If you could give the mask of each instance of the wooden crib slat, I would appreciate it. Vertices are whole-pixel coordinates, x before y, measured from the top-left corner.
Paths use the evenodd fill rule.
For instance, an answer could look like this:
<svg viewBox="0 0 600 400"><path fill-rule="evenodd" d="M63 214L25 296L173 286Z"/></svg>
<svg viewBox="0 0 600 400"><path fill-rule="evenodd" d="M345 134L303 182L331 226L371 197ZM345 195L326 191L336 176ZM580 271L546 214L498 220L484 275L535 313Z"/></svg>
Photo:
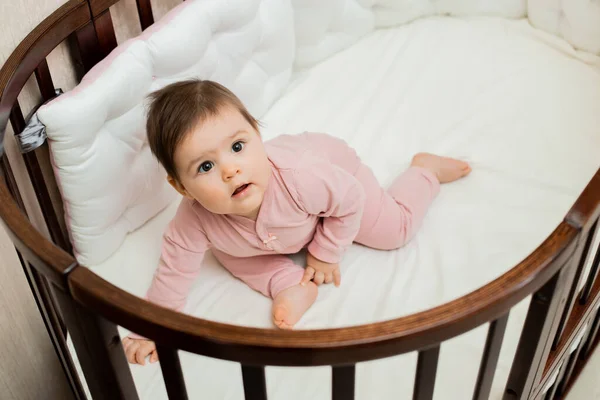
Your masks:
<svg viewBox="0 0 600 400"><path fill-rule="evenodd" d="M139 399L130 369L121 343L116 324L90 311L75 301L71 295L53 288L52 292L67 323L74 346L92 398L96 400L135 400Z"/></svg>
<svg viewBox="0 0 600 400"><path fill-rule="evenodd" d="M487 400L489 396L504 336L508 320L509 312L503 316L491 322L489 328L486 342L479 371L476 385L473 397L474 400Z"/></svg>
<svg viewBox="0 0 600 400"><path fill-rule="evenodd" d="M243 384L245 396L245 400L267 400L267 393L266 386L265 371L263 366L255 366L241 365L242 371Z"/></svg>
<svg viewBox="0 0 600 400"><path fill-rule="evenodd" d="M13 198L16 202L21 211L27 216L27 213L19 190L11 167L6 154L4 154L0 157L2 161L1 166L2 174L5 180L10 193Z"/></svg>
<svg viewBox="0 0 600 400"><path fill-rule="evenodd" d="M556 382L548 391L545 397L544 396L544 400L552 400L556 396L558 385Z"/></svg>
<svg viewBox="0 0 600 400"><path fill-rule="evenodd" d="M600 329L600 308L595 317L589 332L588 337L585 343L582 347L581 358L586 359L590 353L594 344Z"/></svg>
<svg viewBox="0 0 600 400"><path fill-rule="evenodd" d="M43 101L47 101L55 96L54 85L52 79L46 59L44 59L38 66L35 70L35 75L38 85Z"/></svg>
<svg viewBox="0 0 600 400"><path fill-rule="evenodd" d="M64 250L68 252L72 249L70 243L64 236L58 220L58 217L54 209L38 159L35 151L26 153L22 155L34 190L52 241ZM10 117L11 124L15 133L20 132L25 128L25 121L18 102L16 102L11 112Z"/></svg>
<svg viewBox="0 0 600 400"><path fill-rule="evenodd" d="M593 249L590 251L596 251L592 264L587 280L584 286L580 300L581 304L585 304L589 299L592 289L597 278L599 273L600 267L600 247L597 249ZM598 225L598 221L597 221L594 226ZM591 234L593 230L590 232L590 236L592 236ZM600 232L597 234L600 235Z"/></svg>
<svg viewBox="0 0 600 400"><path fill-rule="evenodd" d="M187 400L188 398L187 392L180 362L177 350L157 344L156 344L160 365L169 400Z"/></svg>
<svg viewBox="0 0 600 400"><path fill-rule="evenodd" d="M564 371L562 378L556 382L555 387L555 393L559 396L564 392L569 383L571 378L581 351L583 346L580 345L569 357L567 364L563 367Z"/></svg>
<svg viewBox="0 0 600 400"><path fill-rule="evenodd" d="M154 20L152 11L151 0L136 0L138 12L139 17L142 30L144 30L154 23Z"/></svg>
<svg viewBox="0 0 600 400"><path fill-rule="evenodd" d="M413 395L413 400L431 400L433 397L439 356L440 346L438 346L425 350L419 351Z"/></svg>
<svg viewBox="0 0 600 400"><path fill-rule="evenodd" d="M111 16L110 11L107 9L94 20L94 23L99 45L102 51L103 57L106 57L113 49L117 47L117 42L113 24Z"/></svg>
<svg viewBox="0 0 600 400"><path fill-rule="evenodd" d="M91 21L83 26L75 32L75 37L81 64L83 68L80 74L81 76L93 68L103 57L95 30L94 23Z"/></svg>
<svg viewBox="0 0 600 400"><path fill-rule="evenodd" d="M552 349L556 350L566 326L566 324L576 302L579 294L577 290L585 268L589 256L593 256L590 253L596 227L597 227L597 222L595 222L587 233L581 250L575 254L575 263L576 268L572 282L569 287L568 294L565 300L565 307L562 313L561 317L552 345Z"/></svg>
<svg viewBox="0 0 600 400"><path fill-rule="evenodd" d="M51 283L41 274L25 260L21 253L17 249L17 255L26 277L40 313L58 357L69 384L76 400L85 400L86 396L69 351L66 341L66 327L60 317L59 309L52 296Z"/></svg>
<svg viewBox="0 0 600 400"><path fill-rule="evenodd" d="M550 388L548 395L545 397L551 400L555 398L556 395L560 393L558 390L560 386L560 384L563 380L565 376L566 370L566 365L563 365L560 370L555 383L551 389Z"/></svg>
<svg viewBox="0 0 600 400"><path fill-rule="evenodd" d="M513 360L505 391L506 397L512 399L526 399L535 394L542 379L548 357L551 349L554 329L558 326L559 319L557 315L561 305L561 296L566 286L565 281L572 276L573 271L569 269L569 265L565 264L543 287L533 294L524 324L515 356ZM572 262L573 254L566 262Z"/></svg>
<svg viewBox="0 0 600 400"><path fill-rule="evenodd" d="M93 20L84 25L75 32L75 38L80 60L84 70L79 75L85 74L104 58L117 46L117 42L113 24L109 8L110 4L106 4L92 3Z"/></svg>
<svg viewBox="0 0 600 400"><path fill-rule="evenodd" d="M332 400L351 400L355 398L355 365L351 365L349 366L342 366L332 367Z"/></svg>

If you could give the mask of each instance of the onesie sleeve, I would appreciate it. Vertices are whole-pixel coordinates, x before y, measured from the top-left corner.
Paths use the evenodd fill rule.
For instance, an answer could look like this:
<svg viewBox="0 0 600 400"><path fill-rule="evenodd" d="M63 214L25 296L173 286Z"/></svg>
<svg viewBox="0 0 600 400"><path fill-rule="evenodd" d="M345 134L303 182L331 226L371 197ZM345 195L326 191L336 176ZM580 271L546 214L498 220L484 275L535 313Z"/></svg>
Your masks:
<svg viewBox="0 0 600 400"><path fill-rule="evenodd" d="M150 286L145 296L146 300L155 304L181 312L184 306L191 287L198 275L206 251L209 247L209 242L200 224L200 220L193 210L193 202L187 199L183 199L173 219L167 227L163 235L161 254L158 267L155 272ZM128 335L135 339L143 337L135 334Z"/></svg>
<svg viewBox="0 0 600 400"><path fill-rule="evenodd" d="M338 263L343 253L352 243L359 231L365 200L364 190L360 182L351 174L328 161L314 158L310 160L305 160L294 170L295 184L295 190L299 205L308 213L322 217L312 240L308 246L308 251L319 260L329 263Z"/></svg>

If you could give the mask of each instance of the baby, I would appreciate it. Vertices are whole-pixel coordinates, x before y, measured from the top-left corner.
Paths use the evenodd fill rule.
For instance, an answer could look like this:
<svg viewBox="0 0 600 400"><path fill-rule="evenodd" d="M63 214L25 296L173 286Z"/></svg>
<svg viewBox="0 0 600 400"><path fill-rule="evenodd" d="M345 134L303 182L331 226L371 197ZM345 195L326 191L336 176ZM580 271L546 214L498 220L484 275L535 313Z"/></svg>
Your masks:
<svg viewBox="0 0 600 400"><path fill-rule="evenodd" d="M461 161L425 153L415 155L409 168L396 178L387 191L382 188L370 169L344 141L324 134L312 133L279 136L267 142L261 140L258 123L234 94L224 87L212 81L188 80L169 85L152 94L147 123L147 132L150 149L167 172L169 182L183 197L175 216L164 233L160 262L146 297L148 301L179 311L183 309L190 288L199 272L205 252L209 249L225 268L252 288L273 299L272 320L280 329L291 329L315 301L319 285L333 283L338 287L341 282L339 263L344 251L354 242L377 249L388 250L400 248L414 235L431 203L438 193L440 184L456 180L470 173L470 165ZM155 344L133 333L122 341L129 362L144 365L147 355L155 363L157 356ZM307 248L305 269L297 265L285 255L296 253Z"/></svg>

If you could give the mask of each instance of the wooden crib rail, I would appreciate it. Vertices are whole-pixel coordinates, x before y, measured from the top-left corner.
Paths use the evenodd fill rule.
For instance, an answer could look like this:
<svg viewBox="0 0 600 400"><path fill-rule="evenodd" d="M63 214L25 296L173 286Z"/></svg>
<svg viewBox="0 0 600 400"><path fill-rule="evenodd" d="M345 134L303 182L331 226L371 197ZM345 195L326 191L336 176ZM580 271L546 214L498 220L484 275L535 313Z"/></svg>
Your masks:
<svg viewBox="0 0 600 400"><path fill-rule="evenodd" d="M202 320L151 304L116 287L85 268L78 268L69 275L69 282L72 295L79 303L117 323L140 334L165 344L176 343L179 349L208 356L254 365L300 366L317 365L341 365L376 359L434 346L448 339L503 316L509 309L527 296L541 288L568 262L575 246L576 230L563 222L544 243L521 263L491 283L458 299L435 308L401 318L372 324L338 329L283 331L268 329L248 328Z"/></svg>

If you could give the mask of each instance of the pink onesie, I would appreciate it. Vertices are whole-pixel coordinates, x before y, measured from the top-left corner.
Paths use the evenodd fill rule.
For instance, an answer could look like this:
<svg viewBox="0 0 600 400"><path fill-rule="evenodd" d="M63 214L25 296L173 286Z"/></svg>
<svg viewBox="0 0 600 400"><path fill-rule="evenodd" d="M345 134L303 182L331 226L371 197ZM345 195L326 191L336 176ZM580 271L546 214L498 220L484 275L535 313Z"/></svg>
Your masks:
<svg viewBox="0 0 600 400"><path fill-rule="evenodd" d="M398 177L387 191L382 189L369 167L362 163L354 150L341 140L325 134L305 133L296 135L282 135L264 143L272 168L272 172L257 221L234 215L219 215L210 213L197 202L184 198L164 234L162 256L146 299L159 305L181 311L191 286L198 274L206 251L210 249L226 269L257 291L274 298L281 291L300 282L304 269L292 262L285 254L295 253L306 247L313 256L328 263L337 263L346 249L354 242L382 250L399 248L410 239L418 228L430 204L439 191L439 183L433 172L413 166Z"/></svg>

